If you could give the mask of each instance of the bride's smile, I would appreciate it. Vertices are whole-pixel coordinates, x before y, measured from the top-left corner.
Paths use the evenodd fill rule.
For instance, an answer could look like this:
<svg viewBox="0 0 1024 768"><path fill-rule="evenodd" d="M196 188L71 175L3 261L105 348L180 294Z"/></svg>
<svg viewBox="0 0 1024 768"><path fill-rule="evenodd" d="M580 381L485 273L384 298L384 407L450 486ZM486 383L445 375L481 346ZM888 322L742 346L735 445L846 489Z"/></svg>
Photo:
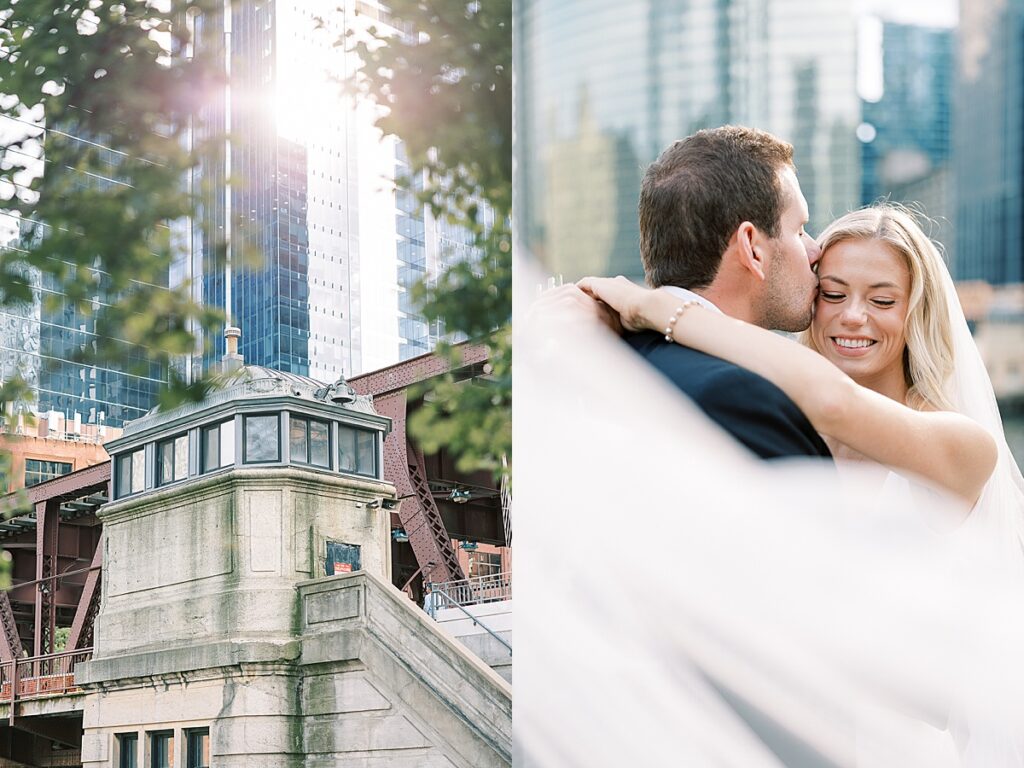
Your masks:
<svg viewBox="0 0 1024 768"><path fill-rule="evenodd" d="M869 346L874 345L878 341L870 338L848 337L835 336L830 338L835 345L838 353L844 356L858 357L864 354Z"/></svg>
<svg viewBox="0 0 1024 768"><path fill-rule="evenodd" d="M814 319L811 331L817 347L829 360L859 383L882 392L902 402L907 388L904 366L905 329L910 293L910 273L903 259L881 240L857 239L836 243L826 250L819 265L820 285Z"/></svg>

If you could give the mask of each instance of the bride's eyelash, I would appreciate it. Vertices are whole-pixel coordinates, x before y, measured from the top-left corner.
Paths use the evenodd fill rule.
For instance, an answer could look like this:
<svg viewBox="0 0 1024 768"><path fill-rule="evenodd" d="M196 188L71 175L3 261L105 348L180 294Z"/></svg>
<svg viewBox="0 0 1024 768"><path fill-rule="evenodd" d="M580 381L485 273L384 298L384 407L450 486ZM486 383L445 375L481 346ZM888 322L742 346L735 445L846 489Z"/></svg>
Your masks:
<svg viewBox="0 0 1024 768"><path fill-rule="evenodd" d="M873 300L875 304L881 307L887 307L885 308L891 307L895 304L895 300L890 300L876 299Z"/></svg>
<svg viewBox="0 0 1024 768"><path fill-rule="evenodd" d="M832 301L840 300L845 298L844 294L839 293L829 292L822 291L820 295L827 300Z"/></svg>

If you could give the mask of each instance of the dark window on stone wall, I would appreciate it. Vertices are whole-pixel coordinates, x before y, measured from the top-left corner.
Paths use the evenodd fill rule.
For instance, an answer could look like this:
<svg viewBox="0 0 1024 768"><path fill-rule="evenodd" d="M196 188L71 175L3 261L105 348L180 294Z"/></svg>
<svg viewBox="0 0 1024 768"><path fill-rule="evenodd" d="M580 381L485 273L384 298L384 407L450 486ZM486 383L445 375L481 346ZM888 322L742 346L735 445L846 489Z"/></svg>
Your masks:
<svg viewBox="0 0 1024 768"><path fill-rule="evenodd" d="M327 575L333 575L361 570L360 546L355 545L328 541L327 546L326 569Z"/></svg>
<svg viewBox="0 0 1024 768"><path fill-rule="evenodd" d="M210 768L210 740L208 727L201 729L191 729L186 731L186 768Z"/></svg>
<svg viewBox="0 0 1024 768"><path fill-rule="evenodd" d="M118 750L118 768L138 768L138 733L125 733L116 735Z"/></svg>
<svg viewBox="0 0 1024 768"><path fill-rule="evenodd" d="M174 749L174 736L172 731L163 731L149 733L150 743L150 768L171 768L173 759Z"/></svg>
<svg viewBox="0 0 1024 768"><path fill-rule="evenodd" d="M328 423L291 415L290 419L289 436L291 461L326 468L330 468L330 427Z"/></svg>
<svg viewBox="0 0 1024 768"><path fill-rule="evenodd" d="M245 416L243 421L244 443L244 463L252 463L275 462L280 461L279 415Z"/></svg>
<svg viewBox="0 0 1024 768"><path fill-rule="evenodd" d="M339 429L339 471L377 477L377 456L376 433L368 430L356 429L341 425Z"/></svg>

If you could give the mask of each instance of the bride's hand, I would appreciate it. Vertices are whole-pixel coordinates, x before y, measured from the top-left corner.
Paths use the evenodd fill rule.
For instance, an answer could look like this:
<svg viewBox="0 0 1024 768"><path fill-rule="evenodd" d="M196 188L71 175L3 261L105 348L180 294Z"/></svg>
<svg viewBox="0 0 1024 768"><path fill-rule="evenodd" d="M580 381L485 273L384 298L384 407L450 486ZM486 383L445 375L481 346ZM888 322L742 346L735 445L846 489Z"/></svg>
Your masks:
<svg viewBox="0 0 1024 768"><path fill-rule="evenodd" d="M561 325L568 327L575 327L582 322L595 327L603 326L617 335L622 335L622 329L616 313L607 306L592 296L582 291L574 284L567 284L545 291L535 300L526 318L527 325L540 329Z"/></svg>
<svg viewBox="0 0 1024 768"><path fill-rule="evenodd" d="M607 305L617 313L623 328L628 331L657 330L658 327L649 316L648 310L654 302L655 291L635 284L623 276L613 278L589 277L581 279L577 284L581 290Z"/></svg>

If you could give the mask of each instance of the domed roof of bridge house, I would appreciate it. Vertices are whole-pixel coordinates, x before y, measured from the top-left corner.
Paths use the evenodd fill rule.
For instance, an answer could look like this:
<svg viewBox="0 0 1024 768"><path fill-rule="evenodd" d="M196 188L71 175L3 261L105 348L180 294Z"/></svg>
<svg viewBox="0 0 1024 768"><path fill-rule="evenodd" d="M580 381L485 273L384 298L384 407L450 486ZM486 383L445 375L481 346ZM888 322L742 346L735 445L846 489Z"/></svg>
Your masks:
<svg viewBox="0 0 1024 768"><path fill-rule="evenodd" d="M113 498L118 499L234 466L288 464L316 471L349 474L366 479L382 479L382 443L391 426L390 419L376 413L370 396L358 395L343 377L330 384L305 376L256 365L245 365L237 351L237 329L228 329L228 353L206 396L199 402L187 403L165 411L158 407L125 425L123 435L105 445L113 463Z"/></svg>

